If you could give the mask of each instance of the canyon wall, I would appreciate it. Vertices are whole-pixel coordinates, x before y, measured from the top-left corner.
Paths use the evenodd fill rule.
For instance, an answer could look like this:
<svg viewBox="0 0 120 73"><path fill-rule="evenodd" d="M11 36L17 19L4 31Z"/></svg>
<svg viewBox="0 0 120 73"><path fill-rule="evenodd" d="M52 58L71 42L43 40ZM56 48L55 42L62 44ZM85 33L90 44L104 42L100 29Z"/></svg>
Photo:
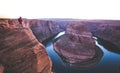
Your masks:
<svg viewBox="0 0 120 73"><path fill-rule="evenodd" d="M117 21L113 20L105 20L103 21L91 21L83 22L94 35L95 36L99 38L102 44L108 47L108 48L112 48L109 50L115 50L119 52L120 54L120 21L115 20Z"/></svg>
<svg viewBox="0 0 120 73"><path fill-rule="evenodd" d="M62 31L65 31L66 29L67 24L68 26L68 22L66 21L60 21L46 20L30 20L29 25L30 23L30 28L31 28L34 34L39 41L43 43L53 37L57 34Z"/></svg>
<svg viewBox="0 0 120 73"><path fill-rule="evenodd" d="M71 63L82 62L84 66L87 63L91 64L92 63L90 60L92 59L92 61L97 60L98 60L101 58L102 54L101 50L97 47L95 45L92 34L97 37L104 41L102 43L106 42L106 41L111 43L118 47L114 47L111 49L117 49L117 53L118 51L120 54L120 32L120 21L106 20L72 20L74 19L68 20L49 20L27 19L23 19L23 25L20 25L17 19L0 19L0 72L4 71L4 73L51 73L51 68L52 64L46 52L45 47L40 43L43 43L47 41L62 31L66 31L65 35L60 37L54 44L54 47L57 53L61 55L67 61ZM90 62L84 62L86 61L90 61Z"/></svg>
<svg viewBox="0 0 120 73"><path fill-rule="evenodd" d="M31 30L28 26L21 26L16 19L0 19L0 69L1 73L3 72L4 73L51 73L52 71L51 72L52 64L50 58L49 58L44 46L35 38ZM23 24L29 24L28 21L29 20L25 20L24 19Z"/></svg>

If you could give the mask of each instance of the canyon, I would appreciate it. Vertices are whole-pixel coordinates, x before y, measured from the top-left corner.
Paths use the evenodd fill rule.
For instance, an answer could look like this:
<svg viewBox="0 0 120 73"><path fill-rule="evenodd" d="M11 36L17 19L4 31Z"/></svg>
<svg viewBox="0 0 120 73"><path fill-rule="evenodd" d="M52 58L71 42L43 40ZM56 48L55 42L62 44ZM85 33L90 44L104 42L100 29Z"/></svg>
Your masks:
<svg viewBox="0 0 120 73"><path fill-rule="evenodd" d="M59 21L45 20L30 20L29 25L30 23L30 27L36 37L40 42L44 43L48 40L55 36L56 35L60 32L65 30L67 25L68 25L69 22L65 21L61 21L63 22Z"/></svg>
<svg viewBox="0 0 120 73"><path fill-rule="evenodd" d="M93 38L91 37L95 36L100 39L101 43L102 44L109 45L106 43L111 43L112 45L112 47L117 47L115 48L111 48L110 50L120 53L120 32L120 21L118 20L87 20L65 19L60 19L56 20L50 19L47 20L43 19L23 19L23 25L20 25L17 19L0 19L0 73L52 73L52 63L45 49L44 44L60 32L65 31L65 35L61 36L61 37L54 41L54 49L63 59L64 60L70 63L79 63L84 66L91 65L91 63L95 60L99 60L102 56L102 51L97 47L96 46Z"/></svg>

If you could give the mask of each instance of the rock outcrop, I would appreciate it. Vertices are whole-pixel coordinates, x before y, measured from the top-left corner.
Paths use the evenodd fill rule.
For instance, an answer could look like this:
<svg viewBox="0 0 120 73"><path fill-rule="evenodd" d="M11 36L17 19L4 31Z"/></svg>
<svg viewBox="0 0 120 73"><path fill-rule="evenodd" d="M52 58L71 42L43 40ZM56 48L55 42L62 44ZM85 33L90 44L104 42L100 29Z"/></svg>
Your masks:
<svg viewBox="0 0 120 73"><path fill-rule="evenodd" d="M4 69L4 68L0 63L0 73L3 73Z"/></svg>
<svg viewBox="0 0 120 73"><path fill-rule="evenodd" d="M68 23L67 21L59 21L45 20L30 20L29 24L30 22L30 26L34 34L39 41L43 43L48 40L54 36L58 33L62 31L65 31L66 27Z"/></svg>
<svg viewBox="0 0 120 73"><path fill-rule="evenodd" d="M92 64L96 59L100 59L102 55L102 51L96 47L94 39L91 37L93 37L91 32L88 31L84 24L82 24L78 22L74 22L72 23L69 25L68 25L65 35L60 37L57 41L54 42L54 48L57 53L61 56L62 56L64 60L70 63L77 64L79 64L79 66L87 66L92 65Z"/></svg>
<svg viewBox="0 0 120 73"><path fill-rule="evenodd" d="M23 27L19 26L20 24L16 21L18 20L1 19L0 20L0 29L1 27L0 32L0 69L1 73L2 73L3 70L3 73L51 73L51 68L52 64L50 58L49 59L48 55L45 50L45 47L40 43L38 41L34 36L31 30L27 27ZM24 20L23 25L25 22Z"/></svg>
<svg viewBox="0 0 120 73"><path fill-rule="evenodd" d="M85 22L85 23L90 31L97 37L99 38L102 44L108 47L108 49L113 50L120 53L120 21L98 21L94 22Z"/></svg>

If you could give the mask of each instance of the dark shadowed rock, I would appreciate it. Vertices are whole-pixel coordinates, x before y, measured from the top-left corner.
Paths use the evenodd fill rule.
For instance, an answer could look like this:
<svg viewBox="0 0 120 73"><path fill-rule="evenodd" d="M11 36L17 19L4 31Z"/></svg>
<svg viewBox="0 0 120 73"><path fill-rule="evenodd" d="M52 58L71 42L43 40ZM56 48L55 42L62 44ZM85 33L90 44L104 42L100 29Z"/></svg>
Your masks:
<svg viewBox="0 0 120 73"><path fill-rule="evenodd" d="M100 59L102 55L102 51L96 47L94 39L91 37L93 37L91 33L91 32L88 31L84 24L82 24L78 22L74 23L76 22L73 22L69 25L68 25L65 35L60 37L55 43L54 41L54 48L57 53L61 56L62 56L64 60L70 63L77 64L79 64L81 66L85 66L94 65L91 63L95 63L95 59L96 60Z"/></svg>
<svg viewBox="0 0 120 73"><path fill-rule="evenodd" d="M113 22L111 21L107 22L99 22L95 23L97 22L92 23L90 22L86 23L89 30L96 36L101 40L100 43L107 47L108 47L108 49L113 51L113 50L120 53L120 22L118 21L115 22L114 20Z"/></svg>
<svg viewBox="0 0 120 73"><path fill-rule="evenodd" d="M2 19L0 22L1 23L5 25L4 30L0 30L0 73L4 70L4 72L2 73L51 73L51 65L52 65L50 60L45 50L44 46L40 43L38 41L34 36L32 32L29 28L20 28L17 26L18 25L13 23L18 21L14 20L9 20L11 21L7 20L6 21L5 23ZM7 23L10 26L6 26ZM8 23L11 22L11 24ZM14 26L14 27L11 26L15 25ZM8 21L10 22L7 22Z"/></svg>

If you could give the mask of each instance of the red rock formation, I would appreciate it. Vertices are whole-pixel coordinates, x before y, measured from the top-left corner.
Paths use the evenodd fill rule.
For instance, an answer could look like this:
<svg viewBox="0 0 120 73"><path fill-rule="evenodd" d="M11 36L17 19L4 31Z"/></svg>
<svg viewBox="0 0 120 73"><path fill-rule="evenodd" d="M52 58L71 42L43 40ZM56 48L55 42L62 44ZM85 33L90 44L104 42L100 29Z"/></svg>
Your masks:
<svg viewBox="0 0 120 73"><path fill-rule="evenodd" d="M58 33L62 31L65 31L66 30L66 26L70 23L75 22L80 22L86 24L89 30L96 36L97 36L102 39L112 43L118 47L119 48L120 48L119 44L120 46L119 38L120 40L119 35L120 37L119 31L120 31L119 29L120 25L120 21L114 20L75 20L69 19L71 20L67 19L69 20L65 19L61 20L60 19L56 20L58 19L54 20L30 20L30 22L31 28L33 32L38 39L38 40L42 42Z"/></svg>
<svg viewBox="0 0 120 73"><path fill-rule="evenodd" d="M104 43L106 40L108 43L112 43L112 44L117 46L117 48L113 47L114 49L118 49L120 52L120 36L119 38L120 34L120 21L98 21L94 22L90 21L89 22L85 22L85 23L90 31L96 36L105 41L101 43Z"/></svg>
<svg viewBox="0 0 120 73"><path fill-rule="evenodd" d="M103 55L102 54L101 50L96 47L94 40L92 37L92 36L91 32L88 31L84 24L82 24L78 22L74 22L69 25L68 26L66 32L66 34L58 39L54 44L54 47L55 51L65 59L65 61L72 63L81 63L78 65L83 65L85 66L86 64L90 65L93 61L94 60L97 58L99 58Z"/></svg>
<svg viewBox="0 0 120 73"><path fill-rule="evenodd" d="M119 38L120 34L119 35L120 29L119 31L120 26L119 21L98 21L94 20L90 21L84 20L36 20L29 20L25 19L24 18L22 27L18 22L17 19L0 19L0 71L4 70L5 73L12 73L10 72L17 73L32 73L36 72L43 73L49 73L51 68L51 63L43 45L38 42L32 33L34 33L38 40L42 42L46 41L46 40L60 32L66 30L66 26L70 23L71 24L67 29L66 35L61 37L54 45L56 51L65 58L66 58L67 61L72 63L81 62L85 65L86 63L91 64L91 59L94 60L101 56L101 52L97 49L92 38L92 35L87 29L84 25L78 23L80 22L86 24L86 25L91 32L96 36L102 39L112 43L119 47L120 49L120 36ZM29 29L29 23L32 30L32 31ZM79 24L81 26L79 26L75 24ZM76 25L71 25L74 24Z"/></svg>
<svg viewBox="0 0 120 73"><path fill-rule="evenodd" d="M0 62L1 66L0 65L0 70L1 72L4 68L4 73L51 73L51 64L52 64L45 50L44 46L40 43L38 41L34 36L32 33L32 31L28 28L24 27L26 28L18 28L20 27L16 25L19 25L17 21L16 20L12 20L0 19L0 28L2 27L2 29L0 29ZM5 25L10 25L8 26Z"/></svg>
<svg viewBox="0 0 120 73"><path fill-rule="evenodd" d="M30 22L30 26L33 32L40 42L43 42L54 36L58 33L65 30L66 28L66 26L68 22L66 21L67 22L63 21L60 21L62 22L58 21L46 20L30 20L29 24Z"/></svg>
<svg viewBox="0 0 120 73"><path fill-rule="evenodd" d="M4 69L4 68L0 63L0 73L3 73Z"/></svg>

